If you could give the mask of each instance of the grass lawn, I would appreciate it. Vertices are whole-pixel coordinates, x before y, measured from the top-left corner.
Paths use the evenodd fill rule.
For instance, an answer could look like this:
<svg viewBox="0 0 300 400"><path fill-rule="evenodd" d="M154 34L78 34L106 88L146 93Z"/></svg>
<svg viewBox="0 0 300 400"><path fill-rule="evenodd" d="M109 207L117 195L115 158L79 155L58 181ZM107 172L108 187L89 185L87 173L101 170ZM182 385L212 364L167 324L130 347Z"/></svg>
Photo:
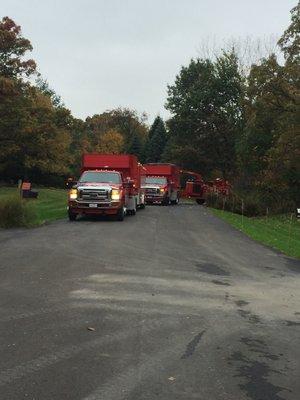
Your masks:
<svg viewBox="0 0 300 400"><path fill-rule="evenodd" d="M291 214L287 215L282 215L267 217L259 217L254 218L244 217L238 214L211 208L211 211L217 216L223 219L252 238L256 240L279 250L287 255L300 258L300 221L297 221L295 215L293 215L291 220Z"/></svg>
<svg viewBox="0 0 300 400"><path fill-rule="evenodd" d="M30 222L30 226L37 226L42 224L47 221L51 221L63 218L66 218L67 214L67 191L62 189L37 188L38 192L39 192L38 199L33 199L25 200L29 208L32 209L33 220ZM0 200L14 195L18 196L18 189L11 187L0 187Z"/></svg>

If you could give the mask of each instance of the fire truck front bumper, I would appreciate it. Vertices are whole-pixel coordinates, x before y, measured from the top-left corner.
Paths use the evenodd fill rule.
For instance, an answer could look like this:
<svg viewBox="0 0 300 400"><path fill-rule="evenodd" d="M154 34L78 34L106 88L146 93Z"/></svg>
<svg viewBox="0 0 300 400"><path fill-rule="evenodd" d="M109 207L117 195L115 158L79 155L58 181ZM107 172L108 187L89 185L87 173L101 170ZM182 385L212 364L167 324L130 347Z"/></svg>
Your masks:
<svg viewBox="0 0 300 400"><path fill-rule="evenodd" d="M74 214L91 215L116 215L121 208L123 207L123 203L121 201L111 202L86 202L70 201L68 204L68 210Z"/></svg>
<svg viewBox="0 0 300 400"><path fill-rule="evenodd" d="M145 199L146 203L161 203L165 201L166 199L166 195L150 195L146 194Z"/></svg>

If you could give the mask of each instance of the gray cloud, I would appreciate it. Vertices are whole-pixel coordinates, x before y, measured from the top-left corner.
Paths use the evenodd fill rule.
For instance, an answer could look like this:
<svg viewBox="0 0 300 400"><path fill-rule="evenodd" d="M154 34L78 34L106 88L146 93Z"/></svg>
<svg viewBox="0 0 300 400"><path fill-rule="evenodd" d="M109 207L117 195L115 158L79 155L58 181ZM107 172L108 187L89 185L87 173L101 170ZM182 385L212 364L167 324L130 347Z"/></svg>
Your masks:
<svg viewBox="0 0 300 400"><path fill-rule="evenodd" d="M216 38L221 43L223 39L234 37L280 35L289 23L289 11L296 4L296 0L215 0L62 0L43 1L30 0L0 0L1 16L8 15L21 25L25 36L31 40L34 47L33 56L38 63L40 72L63 99L74 115L81 118L119 106L133 107L141 112L146 111L150 117L150 122L159 112L163 117L168 115L163 106L165 101L167 84L172 83L181 66L187 63L190 58L198 55L199 43L210 37Z"/></svg>

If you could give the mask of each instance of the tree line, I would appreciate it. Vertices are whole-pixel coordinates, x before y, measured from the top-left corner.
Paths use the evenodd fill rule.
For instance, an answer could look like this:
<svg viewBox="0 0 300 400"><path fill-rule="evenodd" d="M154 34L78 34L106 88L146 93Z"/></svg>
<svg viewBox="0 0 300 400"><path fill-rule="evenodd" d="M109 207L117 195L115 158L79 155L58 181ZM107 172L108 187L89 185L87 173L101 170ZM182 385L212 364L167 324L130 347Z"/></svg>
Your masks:
<svg viewBox="0 0 300 400"><path fill-rule="evenodd" d="M140 115L134 110L126 108L118 108L94 115L83 120L73 117L70 111L64 105L61 99L50 87L37 71L37 66L34 60L26 58L26 54L32 50L31 42L22 36L21 28L10 17L4 17L0 23L0 181L15 181L26 178L38 183L51 185L62 184L68 175L77 175L79 172L81 157L84 152L123 153L135 154L143 161L151 160L158 161L162 152L162 147L166 142L166 131L164 122L159 116L155 120L153 126L149 130L146 114Z"/></svg>
<svg viewBox="0 0 300 400"><path fill-rule="evenodd" d="M142 162L174 162L184 168L198 171L206 178L222 177L231 181L237 191L255 194L274 204L295 204L299 198L300 152L300 2L291 11L291 23L283 33L278 43L283 58L281 62L276 55L272 54L247 68L241 68L241 61L234 47L215 57L193 59L179 71L174 83L168 86L165 106L172 116L165 122L158 116L149 128L146 115L127 108L118 108L94 115L83 120L73 117L60 98L39 75L35 61L25 57L32 49L30 41L22 36L21 28L11 19L5 16L0 23L0 180L7 181L27 177L36 183L49 184L59 184L69 175L78 175L81 156L83 152L126 153L136 154Z"/></svg>
<svg viewBox="0 0 300 400"><path fill-rule="evenodd" d="M300 199L300 1L291 11L291 22L278 41L278 46L284 61L280 62L274 53L247 69L241 67L239 58L234 48L230 51L225 51L214 59L192 59L187 66L182 67L173 85L168 86L168 95L166 107L171 113L171 118L167 121L169 141L164 154L164 160L177 162L184 167L202 172L206 176L214 177L220 176L231 181L235 190L243 196L255 197L257 202L281 211L294 207Z"/></svg>

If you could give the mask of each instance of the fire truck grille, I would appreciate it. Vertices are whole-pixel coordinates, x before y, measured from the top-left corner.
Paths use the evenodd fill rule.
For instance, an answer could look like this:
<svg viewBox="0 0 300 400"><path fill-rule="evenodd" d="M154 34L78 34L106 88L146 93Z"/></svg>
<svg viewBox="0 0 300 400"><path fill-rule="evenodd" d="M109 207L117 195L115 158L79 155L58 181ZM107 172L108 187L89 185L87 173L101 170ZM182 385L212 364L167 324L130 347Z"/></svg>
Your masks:
<svg viewBox="0 0 300 400"><path fill-rule="evenodd" d="M146 188L146 195L155 195L160 194L160 189L158 188Z"/></svg>
<svg viewBox="0 0 300 400"><path fill-rule="evenodd" d="M104 200L108 200L109 198L109 191L105 189L81 189L79 193L79 199L84 200L95 201Z"/></svg>

